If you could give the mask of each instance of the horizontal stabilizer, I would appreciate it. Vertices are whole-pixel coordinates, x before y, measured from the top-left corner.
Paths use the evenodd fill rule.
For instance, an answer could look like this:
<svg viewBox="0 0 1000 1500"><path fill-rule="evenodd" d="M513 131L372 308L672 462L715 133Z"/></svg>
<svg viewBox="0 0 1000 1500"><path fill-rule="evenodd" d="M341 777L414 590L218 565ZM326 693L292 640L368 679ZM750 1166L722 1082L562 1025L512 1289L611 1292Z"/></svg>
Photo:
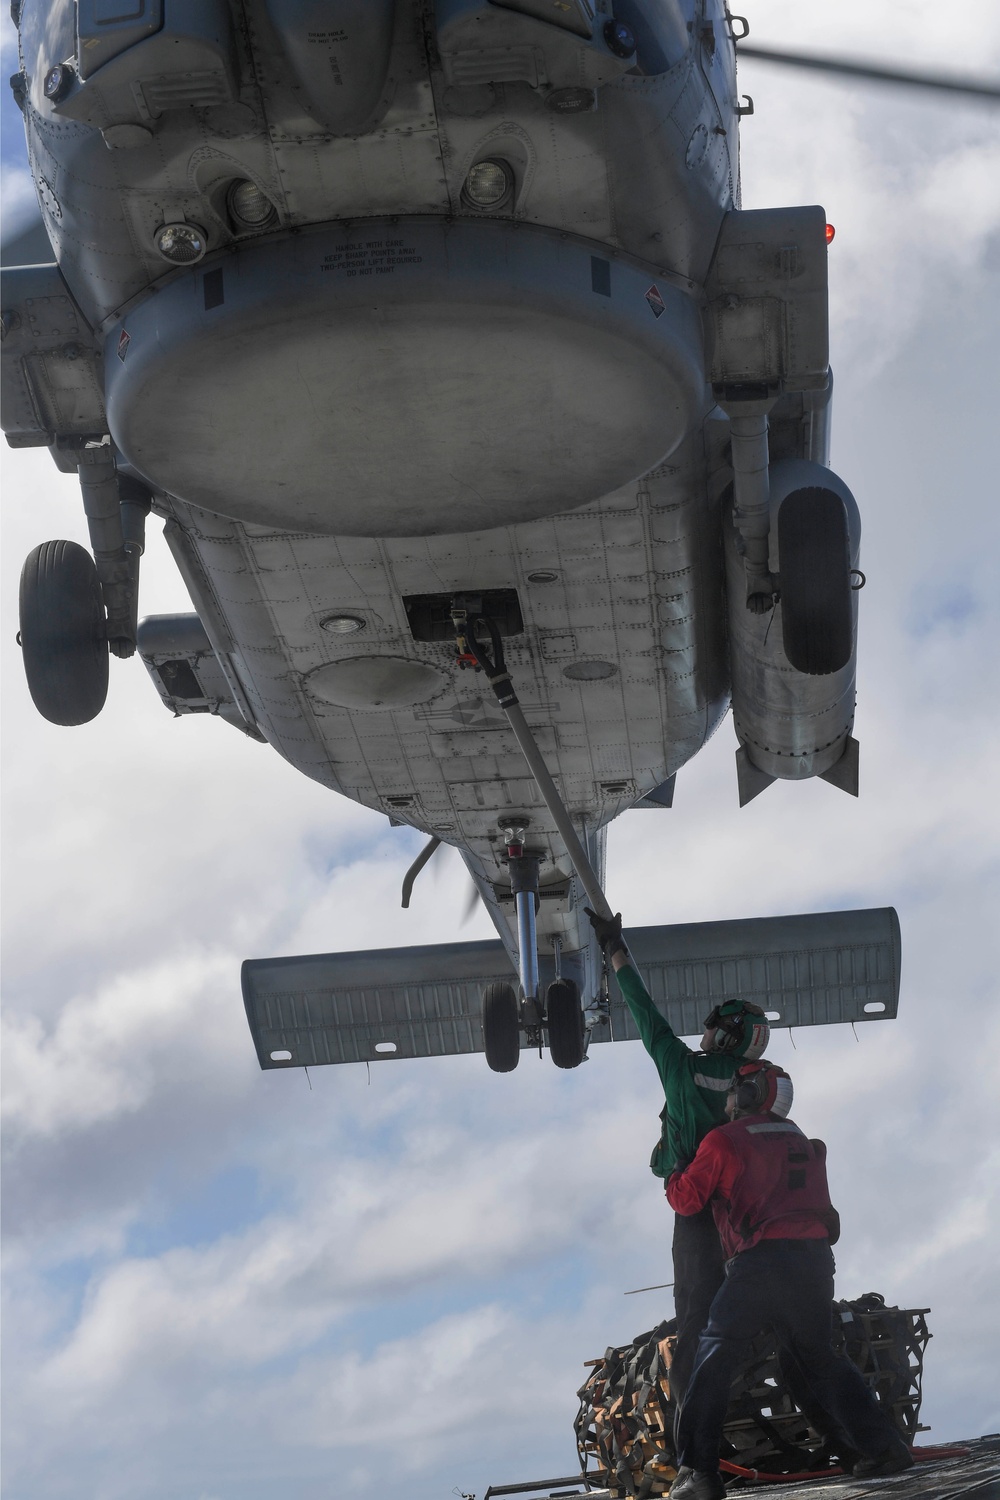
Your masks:
<svg viewBox="0 0 1000 1500"><path fill-rule="evenodd" d="M266 1068L380 1060L386 1057L423 1057L482 1051L481 990L490 981L512 982L514 978L508 956L500 940L471 942L244 961L242 968L242 986L247 1015L261 1067Z"/></svg>
<svg viewBox="0 0 1000 1500"><path fill-rule="evenodd" d="M266 1069L483 1051L480 1012L483 985L514 980L509 960L500 941L475 942L245 961L242 972L244 1003L260 1066ZM638 928L627 931L631 951L656 1004L679 1035L700 1035L704 1017L716 1002L737 995L761 1005L778 1027L892 1019L897 1011L900 964L899 925L894 909L879 909ZM595 1026L592 1041L625 1040L638 1036L630 1015L615 986L609 1027Z"/></svg>
<svg viewBox="0 0 1000 1500"><path fill-rule="evenodd" d="M893 907L639 928L626 931L629 948L655 1003L678 1035L700 1035L707 1012L719 1001L737 996L764 1008L773 1026L786 1027L891 1019L897 1014L901 950L898 917ZM611 1003L613 1041L639 1036L625 1003L616 997Z"/></svg>

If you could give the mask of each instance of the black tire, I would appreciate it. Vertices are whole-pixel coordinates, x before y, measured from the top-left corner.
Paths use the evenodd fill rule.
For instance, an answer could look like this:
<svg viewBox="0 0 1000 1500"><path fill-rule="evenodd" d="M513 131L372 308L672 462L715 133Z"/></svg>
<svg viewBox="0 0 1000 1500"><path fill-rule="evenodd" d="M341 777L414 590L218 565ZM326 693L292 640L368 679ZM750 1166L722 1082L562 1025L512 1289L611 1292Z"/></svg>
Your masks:
<svg viewBox="0 0 1000 1500"><path fill-rule="evenodd" d="M484 987L482 998L482 1022L486 1060L491 1070L497 1072L511 1072L517 1067L520 1054L520 1029L517 997L512 985L500 982L493 982Z"/></svg>
<svg viewBox="0 0 1000 1500"><path fill-rule="evenodd" d="M52 724L71 726L89 722L102 710L107 696L109 668L106 619L96 567L91 555L75 542L61 540L42 543L29 556L22 570L19 596L20 636L25 673L31 697L40 714Z"/></svg>
<svg viewBox="0 0 1000 1500"><path fill-rule="evenodd" d="M783 646L788 661L796 670L811 675L828 675L847 666L853 652L853 618L850 546L847 511L843 501L835 492L821 487L807 487L791 492L780 505L777 522L780 571Z"/></svg>
<svg viewBox="0 0 1000 1500"><path fill-rule="evenodd" d="M551 982L546 993L546 1014L550 1055L556 1066L565 1069L576 1068L584 1059L584 1023L577 984L570 980L561 979Z"/></svg>

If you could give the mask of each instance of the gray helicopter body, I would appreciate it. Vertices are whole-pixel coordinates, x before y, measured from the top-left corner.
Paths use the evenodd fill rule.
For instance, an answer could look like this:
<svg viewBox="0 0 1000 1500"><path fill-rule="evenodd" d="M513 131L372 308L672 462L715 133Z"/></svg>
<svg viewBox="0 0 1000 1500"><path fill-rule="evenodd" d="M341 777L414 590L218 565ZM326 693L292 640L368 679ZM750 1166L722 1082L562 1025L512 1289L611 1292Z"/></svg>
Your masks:
<svg viewBox="0 0 1000 1500"><path fill-rule="evenodd" d="M126 655L134 640L166 705L176 712L217 712L331 789L460 848L511 958L518 956L505 830L518 826L539 862L538 950L543 974L572 973L589 1001L601 984L578 881L516 743L481 677L459 661L449 610L455 600L498 623L522 708L598 869L606 825L627 807L669 807L673 778L734 706L743 802L774 779L821 775L854 793L855 594L840 592L841 648L804 662L782 625L796 528L779 526L805 495L834 497L841 583L857 563L858 515L848 490L829 472L825 217L819 208L740 211L734 23L719 0L479 0L22 0L20 92L31 166L56 266L15 270L5 292L5 427L14 445L48 444L61 469L80 469L94 533L113 651ZM198 614L135 622L136 556L104 502L113 485L158 513Z"/></svg>

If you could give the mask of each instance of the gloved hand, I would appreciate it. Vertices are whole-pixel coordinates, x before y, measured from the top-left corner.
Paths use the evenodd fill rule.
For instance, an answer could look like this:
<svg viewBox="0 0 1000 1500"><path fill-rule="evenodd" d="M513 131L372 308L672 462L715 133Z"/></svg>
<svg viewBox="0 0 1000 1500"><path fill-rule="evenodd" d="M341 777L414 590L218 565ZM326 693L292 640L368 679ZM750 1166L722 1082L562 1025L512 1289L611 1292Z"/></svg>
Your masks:
<svg viewBox="0 0 1000 1500"><path fill-rule="evenodd" d="M589 908L584 908L599 943L606 957L610 958L616 951L628 952L622 936L622 918L620 913L611 918L603 918Z"/></svg>

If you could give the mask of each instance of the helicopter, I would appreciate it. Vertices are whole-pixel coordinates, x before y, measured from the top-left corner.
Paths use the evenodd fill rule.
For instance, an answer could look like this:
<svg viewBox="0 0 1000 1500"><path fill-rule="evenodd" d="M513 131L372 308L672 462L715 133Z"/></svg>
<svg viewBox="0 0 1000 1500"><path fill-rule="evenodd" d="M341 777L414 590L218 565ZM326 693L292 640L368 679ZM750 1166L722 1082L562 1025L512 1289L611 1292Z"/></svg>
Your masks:
<svg viewBox="0 0 1000 1500"><path fill-rule="evenodd" d="M748 27L716 0L438 0L437 5L276 0L23 3L15 8L22 66L13 79L52 263L18 265L3 277L3 426L12 447L47 446L60 470L78 473L92 549L51 541L31 553L22 576L20 638L31 698L48 721L88 723L104 706L111 657L139 655L168 711L215 714L325 786L429 836L403 894L441 842L458 846L499 941L247 962L242 989L263 1068L480 1050L497 1072L546 1039L557 1066L578 1067L591 1042L634 1036L625 1008L612 1000L584 907L599 898L607 825L626 808L669 809L676 775L733 708L741 805L778 780L822 779L857 796L860 757L853 730L861 521L852 493L830 468L826 217L822 208L740 209L738 55ZM686 1035L708 1007L736 989L786 1025L892 1017L899 995L899 937L894 912L882 910L644 929L629 936L656 999ZM138 619L140 562L148 513L158 516L196 612Z"/></svg>

